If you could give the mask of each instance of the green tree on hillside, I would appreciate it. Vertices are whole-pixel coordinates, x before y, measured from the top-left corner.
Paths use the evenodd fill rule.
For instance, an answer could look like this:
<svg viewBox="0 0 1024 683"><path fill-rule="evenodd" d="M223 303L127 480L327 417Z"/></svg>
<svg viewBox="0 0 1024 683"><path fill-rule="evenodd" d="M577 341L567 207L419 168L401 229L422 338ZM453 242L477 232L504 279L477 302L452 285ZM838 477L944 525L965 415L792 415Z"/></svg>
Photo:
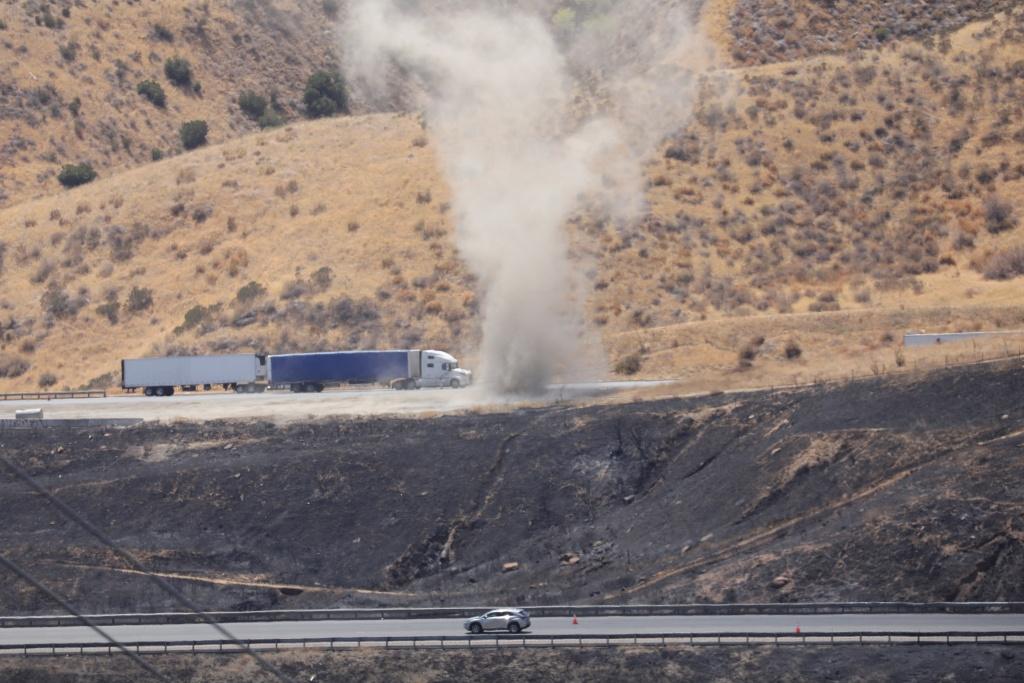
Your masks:
<svg viewBox="0 0 1024 683"><path fill-rule="evenodd" d="M95 179L97 175L94 169L86 163L64 165L58 176L59 182L65 187L70 188L85 184Z"/></svg>
<svg viewBox="0 0 1024 683"><path fill-rule="evenodd" d="M246 90L239 94L238 102L240 109L247 117L253 120L259 120L267 110L268 102L266 98L251 90Z"/></svg>
<svg viewBox="0 0 1024 683"><path fill-rule="evenodd" d="M208 126L206 122L202 120L193 120L182 125L180 131L180 136L183 147L187 150L192 150L207 143Z"/></svg>
<svg viewBox="0 0 1024 683"><path fill-rule="evenodd" d="M344 82L339 74L322 70L316 72L308 79L303 98L307 114L310 118L317 118L330 116L341 113L348 114L348 105Z"/></svg>
<svg viewBox="0 0 1024 683"><path fill-rule="evenodd" d="M182 87L189 85L192 79L191 65L185 58L175 56L166 60L164 69L166 77L173 83Z"/></svg>
<svg viewBox="0 0 1024 683"><path fill-rule="evenodd" d="M166 96L162 87L156 82L152 80L146 80L139 83L137 87L137 92L159 108L163 108L166 103Z"/></svg>

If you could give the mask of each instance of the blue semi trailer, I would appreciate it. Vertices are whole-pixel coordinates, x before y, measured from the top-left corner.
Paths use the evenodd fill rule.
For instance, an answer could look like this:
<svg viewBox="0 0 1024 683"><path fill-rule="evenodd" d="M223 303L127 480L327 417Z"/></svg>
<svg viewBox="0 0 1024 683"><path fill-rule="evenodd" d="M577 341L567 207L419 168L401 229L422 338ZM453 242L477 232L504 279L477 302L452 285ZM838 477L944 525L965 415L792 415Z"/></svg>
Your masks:
<svg viewBox="0 0 1024 683"><path fill-rule="evenodd" d="M433 350L389 350L385 351L347 351L272 355L267 357L267 381L272 388L288 388L296 392L318 392L331 385L369 383L383 384L399 389L449 386L455 388L465 387L471 383L471 371L459 368L457 359L445 352Z"/></svg>
<svg viewBox="0 0 1024 683"><path fill-rule="evenodd" d="M466 387L472 382L472 372L459 367L458 360L446 352L433 350L391 350L387 351L343 351L312 353L280 354L268 356L248 354L122 360L122 387L129 392L142 387L146 396L171 396L177 386L189 392L218 386L241 393L263 392L268 387L286 389L296 392L318 392L331 385L371 383L383 384L395 389L414 389L424 387Z"/></svg>

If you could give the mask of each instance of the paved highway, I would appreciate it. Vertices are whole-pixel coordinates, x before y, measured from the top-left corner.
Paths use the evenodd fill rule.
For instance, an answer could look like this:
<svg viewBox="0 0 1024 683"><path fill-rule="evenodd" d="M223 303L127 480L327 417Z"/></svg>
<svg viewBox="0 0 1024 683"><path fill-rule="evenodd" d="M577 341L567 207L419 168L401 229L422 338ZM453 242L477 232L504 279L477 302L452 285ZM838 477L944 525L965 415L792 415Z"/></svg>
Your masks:
<svg viewBox="0 0 1024 683"><path fill-rule="evenodd" d="M766 615L585 617L574 626L570 617L535 618L528 633L540 635L590 635L668 633L792 633L798 625L803 632L904 631L924 633L948 631L986 632L1024 630L1024 614L848 614L844 615ZM362 637L367 638L409 636L465 636L461 618L436 619L323 621L236 623L224 625L238 639ZM104 630L119 640L131 642L218 640L223 638L207 624L174 624L165 625L103 626ZM22 627L0 628L0 645L26 645L44 643L100 643L105 642L87 627Z"/></svg>
<svg viewBox="0 0 1024 683"><path fill-rule="evenodd" d="M0 418L12 418L16 410L41 407L45 418L73 419L140 418L147 420L203 420L233 418L266 418L281 422L333 415L413 414L427 412L450 412L552 402L672 383L664 381L622 381L577 383L551 386L545 395L537 397L494 396L480 385L464 389L427 389L415 391L397 391L377 387L330 390L317 394L295 394L284 390L257 394L237 394L220 391L186 393L180 392L171 397L146 397L139 394L120 394L104 398L12 401L0 402Z"/></svg>

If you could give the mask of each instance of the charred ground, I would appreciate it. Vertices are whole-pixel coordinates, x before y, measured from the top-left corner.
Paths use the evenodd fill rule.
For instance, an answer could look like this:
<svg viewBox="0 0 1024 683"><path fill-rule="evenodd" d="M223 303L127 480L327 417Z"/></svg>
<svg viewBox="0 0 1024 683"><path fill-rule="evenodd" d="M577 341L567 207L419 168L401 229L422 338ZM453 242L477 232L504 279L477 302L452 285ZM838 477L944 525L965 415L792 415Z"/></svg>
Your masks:
<svg viewBox="0 0 1024 683"><path fill-rule="evenodd" d="M337 419L283 427L263 422L148 425L122 430L0 433L3 451L54 493L140 557L147 567L174 577L198 602L211 609L393 604L855 600L1022 600L1024 563L1024 370L1018 362L782 392L583 407L570 406L416 419ZM5 471L0 479L4 511L0 542L5 551L85 609L101 611L175 609L144 577L126 573L115 558ZM0 613L49 613L53 608L32 590L7 581L0 584Z"/></svg>

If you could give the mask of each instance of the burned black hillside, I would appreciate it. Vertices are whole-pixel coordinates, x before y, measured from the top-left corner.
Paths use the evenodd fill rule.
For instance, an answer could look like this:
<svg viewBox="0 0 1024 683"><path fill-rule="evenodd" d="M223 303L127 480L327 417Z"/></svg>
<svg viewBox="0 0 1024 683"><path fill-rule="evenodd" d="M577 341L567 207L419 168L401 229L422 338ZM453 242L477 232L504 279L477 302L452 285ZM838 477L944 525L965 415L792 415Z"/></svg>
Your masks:
<svg viewBox="0 0 1024 683"><path fill-rule="evenodd" d="M339 419L282 427L260 422L148 425L123 430L7 432L0 435L4 453L154 570L169 576L210 610L338 605L829 600L1024 600L1024 368L1015 363L948 370L908 379L881 379L804 390L584 407L556 407L447 417ZM7 471L0 474L0 543L6 552L85 608L96 611L172 609L176 606ZM53 612L35 591L7 580L0 584L0 613Z"/></svg>

